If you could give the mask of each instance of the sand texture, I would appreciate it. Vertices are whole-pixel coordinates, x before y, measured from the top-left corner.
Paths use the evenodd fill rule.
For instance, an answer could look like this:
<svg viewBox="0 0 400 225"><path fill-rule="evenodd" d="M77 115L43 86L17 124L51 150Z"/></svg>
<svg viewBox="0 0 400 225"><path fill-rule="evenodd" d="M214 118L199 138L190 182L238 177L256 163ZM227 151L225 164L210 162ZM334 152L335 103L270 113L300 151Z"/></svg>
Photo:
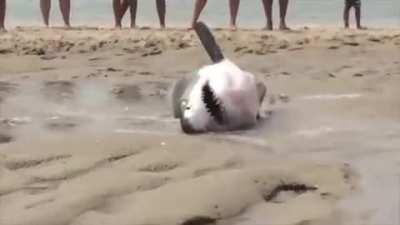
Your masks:
<svg viewBox="0 0 400 225"><path fill-rule="evenodd" d="M232 225L296 225L399 224L400 158L400 31L387 29L362 31L314 28L283 32L245 30L233 32L217 28L215 35L226 55L244 69L253 73L267 85L268 92L262 108L262 122L252 130L190 136L182 133L169 105L169 89L176 80L194 72L209 61L193 31L170 29L165 31L148 29L115 31L107 29L77 28L71 30L24 27L0 34L0 225L203 225L207 224Z"/></svg>

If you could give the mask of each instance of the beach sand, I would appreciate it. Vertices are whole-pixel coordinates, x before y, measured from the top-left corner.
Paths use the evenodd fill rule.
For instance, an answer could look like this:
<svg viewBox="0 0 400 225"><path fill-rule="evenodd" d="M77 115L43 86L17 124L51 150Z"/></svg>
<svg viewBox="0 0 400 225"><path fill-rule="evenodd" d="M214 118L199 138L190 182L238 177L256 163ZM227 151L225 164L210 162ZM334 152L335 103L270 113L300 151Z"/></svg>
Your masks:
<svg viewBox="0 0 400 225"><path fill-rule="evenodd" d="M174 81L210 63L193 31L175 29L161 30L146 29L132 30L116 30L91 28L53 29L21 27L0 35L0 225L88 225L95 224L142 225L197 224L245 225L383 224L399 224L400 200L400 159L399 155L400 135L400 31L387 29L359 31L330 28L308 28L287 32L271 32L255 30L230 31L216 28L215 35L226 55L244 69L253 73L267 85L268 93L262 109L263 119L259 126L247 131L189 136L181 133L178 120L173 119L168 100L169 90Z"/></svg>

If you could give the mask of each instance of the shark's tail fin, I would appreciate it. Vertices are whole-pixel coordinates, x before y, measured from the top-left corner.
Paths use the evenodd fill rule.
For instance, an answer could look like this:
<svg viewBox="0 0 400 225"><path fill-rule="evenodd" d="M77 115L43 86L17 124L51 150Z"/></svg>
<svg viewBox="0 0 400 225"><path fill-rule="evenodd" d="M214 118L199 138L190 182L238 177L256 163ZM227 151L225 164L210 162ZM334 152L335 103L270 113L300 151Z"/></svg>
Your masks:
<svg viewBox="0 0 400 225"><path fill-rule="evenodd" d="M221 62L224 58L224 57L220 48L216 42L215 39L207 25L202 22L197 22L194 27L195 30L203 46L207 52L213 62L213 63L217 63Z"/></svg>

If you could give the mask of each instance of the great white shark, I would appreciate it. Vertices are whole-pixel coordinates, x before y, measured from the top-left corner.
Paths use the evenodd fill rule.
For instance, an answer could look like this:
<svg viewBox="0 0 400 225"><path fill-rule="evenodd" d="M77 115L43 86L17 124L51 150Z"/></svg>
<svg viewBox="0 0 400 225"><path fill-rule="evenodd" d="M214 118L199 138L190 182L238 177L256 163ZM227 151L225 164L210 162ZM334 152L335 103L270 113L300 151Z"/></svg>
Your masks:
<svg viewBox="0 0 400 225"><path fill-rule="evenodd" d="M247 129L257 124L260 117L259 111L266 93L266 86L261 82L258 83L254 75L241 69L234 63L225 57L208 27L203 22L198 22L194 28L203 46L211 59L212 64L200 68L194 76L183 78L175 83L172 92L172 104L175 118L179 118L182 130L188 134L230 131L241 129Z"/></svg>

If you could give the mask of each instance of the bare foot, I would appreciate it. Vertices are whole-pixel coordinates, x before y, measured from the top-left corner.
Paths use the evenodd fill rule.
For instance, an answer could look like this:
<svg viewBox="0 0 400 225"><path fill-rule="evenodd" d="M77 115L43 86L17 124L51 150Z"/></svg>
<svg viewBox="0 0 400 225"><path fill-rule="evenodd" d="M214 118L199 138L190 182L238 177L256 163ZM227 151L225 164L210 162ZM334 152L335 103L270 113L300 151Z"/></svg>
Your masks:
<svg viewBox="0 0 400 225"><path fill-rule="evenodd" d="M268 30L272 31L273 29L273 23L270 21L269 20L264 28L264 30Z"/></svg>
<svg viewBox="0 0 400 225"><path fill-rule="evenodd" d="M230 28L231 31L236 31L237 30L237 26L236 25L232 25L231 23Z"/></svg>
<svg viewBox="0 0 400 225"><path fill-rule="evenodd" d="M358 26L357 29L362 30L367 30L369 28L362 26Z"/></svg>
<svg viewBox="0 0 400 225"><path fill-rule="evenodd" d="M273 30L273 26L271 25L267 25L262 29L265 30L272 31Z"/></svg>
<svg viewBox="0 0 400 225"><path fill-rule="evenodd" d="M287 30L285 31L290 30L292 30L285 24L280 24L280 25L279 29L282 30Z"/></svg>

